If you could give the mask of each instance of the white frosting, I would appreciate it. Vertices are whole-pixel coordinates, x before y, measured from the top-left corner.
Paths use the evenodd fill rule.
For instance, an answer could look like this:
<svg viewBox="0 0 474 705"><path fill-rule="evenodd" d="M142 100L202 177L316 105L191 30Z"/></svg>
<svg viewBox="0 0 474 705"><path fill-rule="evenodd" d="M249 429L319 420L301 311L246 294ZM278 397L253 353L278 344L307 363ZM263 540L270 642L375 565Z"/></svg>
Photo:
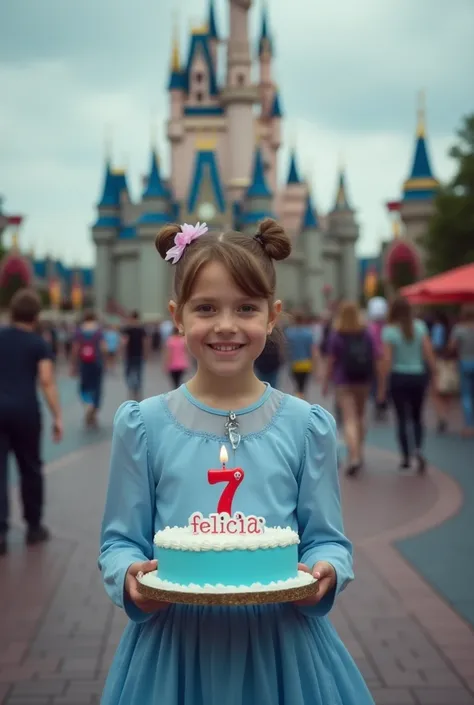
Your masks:
<svg viewBox="0 0 474 705"><path fill-rule="evenodd" d="M195 551L256 550L290 546L299 543L299 535L289 527L284 528L278 527L268 528L261 534L231 534L227 533L219 534L193 534L190 526L185 527L167 527L163 530L156 533L154 539L154 544L159 547L169 549Z"/></svg>
<svg viewBox="0 0 474 705"><path fill-rule="evenodd" d="M145 574L137 579L144 585L153 588L170 591L189 593L207 593L211 594L261 592L269 592L302 587L316 582L315 578L309 573L303 571L299 571L296 577L281 581L275 581L267 584L255 583L248 585L233 586L218 584L213 585L209 584L202 586L191 583L184 585L179 584L160 579L156 571Z"/></svg>

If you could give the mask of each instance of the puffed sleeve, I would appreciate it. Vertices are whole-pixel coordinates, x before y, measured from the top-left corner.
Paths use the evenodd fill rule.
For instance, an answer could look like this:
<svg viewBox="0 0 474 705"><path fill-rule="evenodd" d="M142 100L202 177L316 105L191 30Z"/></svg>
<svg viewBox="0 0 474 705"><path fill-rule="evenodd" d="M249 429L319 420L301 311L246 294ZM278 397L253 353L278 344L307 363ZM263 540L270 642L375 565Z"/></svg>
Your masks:
<svg viewBox="0 0 474 705"><path fill-rule="evenodd" d="M321 407L316 405L311 408L306 434L304 456L299 475L299 489L297 509L297 515L300 537L299 560L311 569L319 561L329 562L335 568L337 579L336 587L314 606L299 608L311 616L322 616L328 613L332 607L336 596L353 578L352 561L352 545L344 533L342 517L338 471L336 425L333 417Z"/></svg>
<svg viewBox="0 0 474 705"><path fill-rule="evenodd" d="M114 603L125 610L130 619L137 622L145 621L152 616L144 613L129 600L124 591L125 576L130 565L135 562L153 559L154 497L154 481L149 466L146 432L138 402L124 402L115 414L112 443L109 481L104 515L102 525L99 564L107 593Z"/></svg>

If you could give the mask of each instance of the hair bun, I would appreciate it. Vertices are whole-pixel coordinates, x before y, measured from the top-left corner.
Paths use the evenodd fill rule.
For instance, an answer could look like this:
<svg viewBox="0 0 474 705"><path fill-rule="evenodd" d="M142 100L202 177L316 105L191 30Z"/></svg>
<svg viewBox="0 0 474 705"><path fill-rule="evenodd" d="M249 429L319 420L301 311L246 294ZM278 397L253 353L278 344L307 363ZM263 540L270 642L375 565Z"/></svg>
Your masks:
<svg viewBox="0 0 474 705"><path fill-rule="evenodd" d="M291 241L283 228L273 219L267 218L261 222L257 235L262 246L266 254L273 260L284 260L291 254Z"/></svg>
<svg viewBox="0 0 474 705"><path fill-rule="evenodd" d="M181 230L181 226L177 224L168 224L161 229L157 235L155 241L155 246L161 257L162 257L164 260L168 251L174 244L174 240L177 234Z"/></svg>

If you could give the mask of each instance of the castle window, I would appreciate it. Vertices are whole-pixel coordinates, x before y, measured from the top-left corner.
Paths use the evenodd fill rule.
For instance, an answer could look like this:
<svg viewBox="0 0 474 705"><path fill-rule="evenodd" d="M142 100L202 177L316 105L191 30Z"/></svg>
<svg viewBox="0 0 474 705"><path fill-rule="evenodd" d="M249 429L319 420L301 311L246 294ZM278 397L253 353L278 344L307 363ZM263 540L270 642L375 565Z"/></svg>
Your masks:
<svg viewBox="0 0 474 705"><path fill-rule="evenodd" d="M202 72L196 72L194 75L195 82L198 83L202 83L204 78L204 76Z"/></svg>
<svg viewBox="0 0 474 705"><path fill-rule="evenodd" d="M243 86L245 83L245 75L240 73L237 76L237 82L238 86Z"/></svg>
<svg viewBox="0 0 474 705"><path fill-rule="evenodd" d="M203 94L202 92L198 92L197 94L196 92L196 100L198 103L202 102L203 98Z"/></svg>

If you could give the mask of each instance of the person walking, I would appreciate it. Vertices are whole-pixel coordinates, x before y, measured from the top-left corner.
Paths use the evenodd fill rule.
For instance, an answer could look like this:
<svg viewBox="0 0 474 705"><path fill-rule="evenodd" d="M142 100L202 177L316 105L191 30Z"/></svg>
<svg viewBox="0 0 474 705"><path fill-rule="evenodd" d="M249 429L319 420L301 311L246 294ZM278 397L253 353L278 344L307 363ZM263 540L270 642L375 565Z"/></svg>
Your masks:
<svg viewBox="0 0 474 705"><path fill-rule="evenodd" d="M263 382L267 382L272 388L277 388L278 384L278 375L283 362L282 338L281 331L275 329L273 333L267 338L264 349L255 361L255 370L257 377Z"/></svg>
<svg viewBox="0 0 474 705"><path fill-rule="evenodd" d="M145 328L141 322L138 311L133 311L130 315L127 326L122 330L122 347L124 351L125 375L129 398L140 402L142 397L143 375L143 367L150 351L150 338Z"/></svg>
<svg viewBox="0 0 474 705"><path fill-rule="evenodd" d="M336 391L336 402L341 414L344 437L348 454L348 464L346 472L347 476L355 476L363 466L363 449L366 431L365 424L366 406L376 367L376 353L372 337L362 321L358 304L348 301L340 303L329 342L328 355L322 391L324 396L328 394L330 383L334 384Z"/></svg>
<svg viewBox="0 0 474 705"><path fill-rule="evenodd" d="M181 385L183 374L189 369L189 355L184 337L179 334L178 328L174 327L171 333L166 339L164 345L164 350L163 367L164 371L170 378L172 386L175 389Z"/></svg>
<svg viewBox="0 0 474 705"><path fill-rule="evenodd" d="M465 426L462 432L465 437L474 437L474 305L466 305L461 312L461 322L454 327L451 336L450 349L457 353L459 360L461 401Z"/></svg>
<svg viewBox="0 0 474 705"><path fill-rule="evenodd" d="M312 330L305 316L299 312L294 315L294 322L285 329L287 357L290 364L291 373L296 387L296 396L301 399L305 399L307 386L309 380L312 374L316 375L319 350L318 345L315 344Z"/></svg>
<svg viewBox="0 0 474 705"><path fill-rule="evenodd" d="M423 410L428 383L428 370L436 386L436 361L427 326L421 319L414 319L410 303L402 297L392 300L389 311L388 322L383 331L382 336L384 344L384 375L378 397L382 399L386 397L387 382L390 386L390 396L396 412L399 445L401 456L401 468L406 469L410 467L412 455L414 456L418 472L423 474L426 469L426 460L422 451L424 433Z"/></svg>
<svg viewBox="0 0 474 705"><path fill-rule="evenodd" d="M41 456L41 429L42 425L41 410L37 393L37 384L41 390L52 416L52 437L54 442L60 442L63 434L63 424L52 359L52 351L42 336L36 333L41 306L39 296L33 290L22 289L13 296L10 306L11 323L0 330L0 555L7 553L8 518L9 514L8 493L8 458L10 450L14 455L18 466L24 520L27 525L26 544L36 544L48 540L51 535L42 522L44 503L44 481Z"/></svg>
<svg viewBox="0 0 474 705"><path fill-rule="evenodd" d="M104 362L107 352L107 348L98 318L94 311L87 311L84 315L75 337L71 357L71 376L79 376L79 391L85 410L84 420L86 427L93 428L97 426L97 414L100 407L102 391L102 383L104 367Z"/></svg>

